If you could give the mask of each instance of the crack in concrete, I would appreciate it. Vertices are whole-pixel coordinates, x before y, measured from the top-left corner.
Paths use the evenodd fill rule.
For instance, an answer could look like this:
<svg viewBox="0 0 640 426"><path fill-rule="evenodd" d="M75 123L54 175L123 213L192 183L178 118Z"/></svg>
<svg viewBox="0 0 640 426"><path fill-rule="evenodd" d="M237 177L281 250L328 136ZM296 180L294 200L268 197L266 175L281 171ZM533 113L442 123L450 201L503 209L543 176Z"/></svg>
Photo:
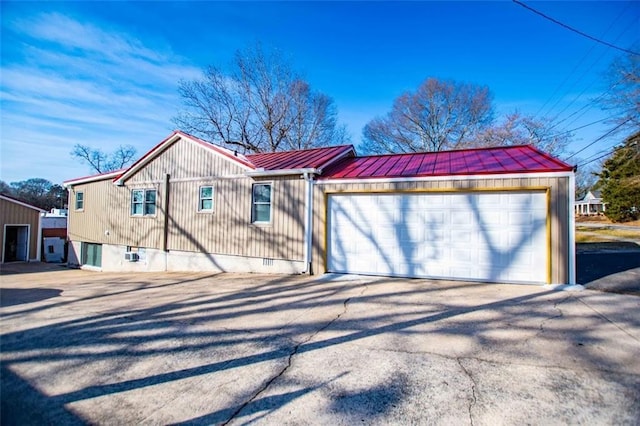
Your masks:
<svg viewBox="0 0 640 426"><path fill-rule="evenodd" d="M568 296L554 303L553 308L554 309L558 311L558 314L556 315L551 316L545 319L540 323L539 328L540 332L535 335L537 336L545 332L545 328L544 327L546 323L554 319L563 317L564 315L563 311L557 306L562 303L563 303L571 297L569 296Z"/></svg>
<svg viewBox="0 0 640 426"><path fill-rule="evenodd" d="M550 321L564 316L563 311L557 306L565 302L571 298L571 294L562 299L555 302L552 308L558 311L557 314L550 316L546 318L541 321L538 327L538 331L534 335L523 340L521 344L526 345L531 340L536 338L545 333L545 324Z"/></svg>
<svg viewBox="0 0 640 426"><path fill-rule="evenodd" d="M451 356L440 353L429 351L404 350L356 345L362 350L386 352L399 353L411 355L426 355L433 356L452 361L469 360L501 366L528 367L553 370L568 371L575 373L590 373L596 371L603 373L624 376L636 376L640 379L640 374L625 371L621 371L603 368L592 367L584 368L579 368L563 365L554 365L517 362L469 356Z"/></svg>
<svg viewBox="0 0 640 426"><path fill-rule="evenodd" d="M298 352L301 346L310 342L317 335L328 328L347 312L349 303L353 297L349 297L343 301L343 311L341 312L323 326L314 332L306 339L296 344L288 355L287 364L275 375L270 379L245 402L236 410L231 415L222 425L225 426L235 419L240 413L260 395L266 391L277 379L284 375L287 370L291 367L293 358ZM359 295L361 295L369 288L365 285L364 288Z"/></svg>
<svg viewBox="0 0 640 426"><path fill-rule="evenodd" d="M460 358L455 358L455 359L460 367L471 381L472 383L471 389L472 393L471 397L472 397L468 407L468 411L470 423L473 426L474 424L473 419L472 410L477 401L476 394L476 387L477 385L475 380L471 374L464 366Z"/></svg>
<svg viewBox="0 0 640 426"><path fill-rule="evenodd" d="M640 342L640 340L635 336L631 334L616 323L590 305L580 297L576 297L577 300L585 306L594 312L599 316L617 328L622 332L630 337L634 340Z"/></svg>

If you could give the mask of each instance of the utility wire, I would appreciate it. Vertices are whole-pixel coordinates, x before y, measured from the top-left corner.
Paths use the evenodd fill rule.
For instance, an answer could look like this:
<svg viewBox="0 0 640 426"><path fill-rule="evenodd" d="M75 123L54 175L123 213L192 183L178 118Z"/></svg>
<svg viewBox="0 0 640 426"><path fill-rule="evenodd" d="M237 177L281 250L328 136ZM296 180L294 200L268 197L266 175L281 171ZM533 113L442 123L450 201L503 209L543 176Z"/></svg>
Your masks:
<svg viewBox="0 0 640 426"><path fill-rule="evenodd" d="M592 106L591 104L595 102L607 94L607 91L597 98L591 101L565 118L557 122L545 130L549 131L553 129L563 122L582 111L583 112L565 125L564 129L565 129L582 117ZM561 135L575 131L591 125L611 119L616 117L616 115L612 115L598 120L579 127L568 130L563 130L553 136ZM631 112L635 108L631 108L622 112L623 113Z"/></svg>
<svg viewBox="0 0 640 426"><path fill-rule="evenodd" d="M575 128L567 130L547 136L542 137L538 140L541 141L550 140L561 136L573 133L575 131L606 121L616 117L614 116L609 116L604 118L585 124ZM549 130L556 126L552 126Z"/></svg>
<svg viewBox="0 0 640 426"><path fill-rule="evenodd" d="M533 8L518 0L511 0L515 3L546 19L551 21L567 29L594 41L607 46L623 52L638 56L640 56L640 53L620 47L599 39L574 28L547 15Z"/></svg>
<svg viewBox="0 0 640 426"><path fill-rule="evenodd" d="M576 96L559 112L555 114L557 118L562 115L566 111L585 94L588 89L596 83L596 79L589 84ZM602 53L595 62L593 62L589 68L585 69L583 73L574 83L569 90L573 89L587 74L596 64L602 60L605 55L605 52ZM636 25L636 22L631 22L631 24L624 29L616 38L614 42L621 38L621 37L631 26ZM553 106L549 109L548 114L550 114L553 109L563 100L560 97ZM609 91L613 89L617 84L613 84L615 85L611 87L606 92L597 98L598 100L605 95ZM566 120L565 118L556 124L557 125ZM589 103L596 102L594 100ZM572 123L568 123L567 126L571 124Z"/></svg>
<svg viewBox="0 0 640 426"><path fill-rule="evenodd" d="M576 115L578 115L566 124L565 128L576 122L578 120L585 114L586 114L588 110L592 108L596 102L597 102L610 92L615 86L615 85L597 97L591 100L580 108L567 116L564 119L560 120L549 129L555 128L562 123Z"/></svg>
<svg viewBox="0 0 640 426"><path fill-rule="evenodd" d="M611 150L616 148L616 147L615 143L614 145L601 150L594 154L586 158L582 159L581 163L589 163L589 162L597 160L596 156L597 157L599 157L605 154L607 154L611 152Z"/></svg>
<svg viewBox="0 0 640 426"><path fill-rule="evenodd" d="M588 144L578 151L574 153L565 159L567 160L573 157L596 143L601 140L613 133L621 127L631 120L631 118L629 118L607 132L590 143Z"/></svg>
<svg viewBox="0 0 640 426"><path fill-rule="evenodd" d="M577 167L579 168L606 157L611 155L616 151L621 148L623 147L621 146L615 146L610 149L604 154L596 158L594 158L588 161L586 161L576 166ZM628 159L620 166L621 168L626 166L632 162L632 161L636 161L640 155L639 153L635 153L632 157Z"/></svg>
<svg viewBox="0 0 640 426"><path fill-rule="evenodd" d="M606 157L612 154L616 149L616 147L615 147L610 150L609 150L604 154L600 156L576 165L577 168L580 168Z"/></svg>
<svg viewBox="0 0 640 426"><path fill-rule="evenodd" d="M593 162L598 160L611 154L621 147L617 143L612 146L610 146L597 152L589 157L582 159L581 165L585 165ZM638 153L640 156L640 151Z"/></svg>
<svg viewBox="0 0 640 426"><path fill-rule="evenodd" d="M567 134L569 134L577 130L579 130L611 119L615 117L616 116L610 116L603 118L572 129L563 131L559 133L543 138L541 139L548 139L553 138ZM550 130L551 128L547 129Z"/></svg>
<svg viewBox="0 0 640 426"><path fill-rule="evenodd" d="M592 45L571 71L554 91L551 96L536 113L535 116L538 116L552 100L555 96L565 85L578 69L583 68L582 65L596 47L596 45ZM631 5L630 4L626 6L601 35L604 36L610 31ZM589 67L589 71L598 62L602 59L602 55ZM615 42L626 32L628 28L627 28L613 41ZM580 77L579 81L583 78L586 72ZM555 105L549 110L549 114L553 109ZM633 25L636 22L632 22Z"/></svg>

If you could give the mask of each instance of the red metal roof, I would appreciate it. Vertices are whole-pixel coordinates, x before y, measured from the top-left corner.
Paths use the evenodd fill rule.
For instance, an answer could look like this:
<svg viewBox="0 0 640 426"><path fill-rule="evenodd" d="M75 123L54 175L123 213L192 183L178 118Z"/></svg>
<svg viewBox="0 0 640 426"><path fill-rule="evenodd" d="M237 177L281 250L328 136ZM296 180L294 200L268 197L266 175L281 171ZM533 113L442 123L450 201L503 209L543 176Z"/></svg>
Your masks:
<svg viewBox="0 0 640 426"><path fill-rule="evenodd" d="M162 152L170 145L181 138L187 139L206 149L211 150L222 156L251 170L260 169L269 170L285 170L311 168L319 169L325 167L346 156L355 154L352 144L305 150L298 150L282 152L253 154L247 155L238 154L228 149L209 143L189 134L176 130L146 153L128 168L118 171L72 179L62 182L65 186L111 178L116 182L127 178L145 165Z"/></svg>
<svg viewBox="0 0 640 426"><path fill-rule="evenodd" d="M499 147L422 153L394 154L346 158L331 166L321 175L319 179L353 179L376 178L401 178L458 175L499 174L556 172L571 171L573 167L529 145L519 146Z"/></svg>
<svg viewBox="0 0 640 426"><path fill-rule="evenodd" d="M303 150L299 150L280 152L249 154L245 157L257 168L268 170L282 170L312 168L321 168L346 155L353 151L353 145L336 146Z"/></svg>
<svg viewBox="0 0 640 426"><path fill-rule="evenodd" d="M168 146L181 138L187 139L251 170L260 171L277 171L305 169L323 169L319 179L407 178L435 176L551 172L572 171L571 166L529 145L520 146L485 148L424 153L394 154L357 157L352 145L347 145L291 151L242 155L209 143L180 131L174 131L171 135L154 147L126 170L87 177L72 179L64 182L65 186L88 182L108 178L115 178L114 182L125 179L161 153Z"/></svg>
<svg viewBox="0 0 640 426"><path fill-rule="evenodd" d="M82 183L95 181L105 179L116 177L123 173L128 169L120 169L118 170L112 171L91 175L89 175L77 178L74 178L63 181L63 186L72 185Z"/></svg>

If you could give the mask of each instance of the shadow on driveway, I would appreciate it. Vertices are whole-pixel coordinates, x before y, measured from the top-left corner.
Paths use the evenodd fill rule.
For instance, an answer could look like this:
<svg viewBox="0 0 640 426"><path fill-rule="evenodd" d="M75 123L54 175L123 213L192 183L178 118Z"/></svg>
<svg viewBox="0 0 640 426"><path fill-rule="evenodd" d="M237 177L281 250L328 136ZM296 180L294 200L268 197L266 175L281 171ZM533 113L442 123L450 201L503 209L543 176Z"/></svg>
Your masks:
<svg viewBox="0 0 640 426"><path fill-rule="evenodd" d="M64 289L64 297L2 308L2 424L204 424L291 423L296 424L425 423L438 419L450 424L497 423L492 413L499 412L505 424L571 422L576 413L596 424L628 424L640 414L637 362L639 318L635 313L635 297L589 292L555 292L538 287L375 278L336 282L297 276L264 276L248 274L107 274L70 271L61 278L51 273L37 282L44 289ZM13 290L35 285L18 276L2 282ZM595 293L596 299L598 315L587 305Z"/></svg>
<svg viewBox="0 0 640 426"><path fill-rule="evenodd" d="M59 296L63 291L59 289L47 288L0 288L0 306L5 307L22 304L32 303Z"/></svg>
<svg viewBox="0 0 640 426"><path fill-rule="evenodd" d="M630 250L611 250L607 249L606 243L598 243L598 248L593 250L588 247L580 251L580 245L576 256L577 276L577 282L590 289L625 294L640 295L640 248L636 245L632 245Z"/></svg>

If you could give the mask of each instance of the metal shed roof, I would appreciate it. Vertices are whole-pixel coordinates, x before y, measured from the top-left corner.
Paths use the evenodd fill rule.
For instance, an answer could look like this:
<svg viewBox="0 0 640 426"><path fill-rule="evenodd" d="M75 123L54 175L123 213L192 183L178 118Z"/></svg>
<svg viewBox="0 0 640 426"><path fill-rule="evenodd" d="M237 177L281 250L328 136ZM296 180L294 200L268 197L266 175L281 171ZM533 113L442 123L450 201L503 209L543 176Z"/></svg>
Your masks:
<svg viewBox="0 0 640 426"><path fill-rule="evenodd" d="M342 145L336 146L310 149L304 150L250 154L245 157L257 168L268 170L308 169L319 169L344 156L353 153L353 145Z"/></svg>
<svg viewBox="0 0 640 426"><path fill-rule="evenodd" d="M0 199L28 208L37 211L41 213L45 213L47 211L40 208L24 202L15 198L12 197L4 194L0 194Z"/></svg>
<svg viewBox="0 0 640 426"><path fill-rule="evenodd" d="M529 145L517 146L484 148L423 153L392 154L347 158L329 167L319 179L346 179L422 177L434 176L531 173L571 171L573 167Z"/></svg>
<svg viewBox="0 0 640 426"><path fill-rule="evenodd" d="M122 182L164 151L170 145L181 139L187 140L226 158L244 167L249 175L270 174L290 174L307 170L319 174L319 179L405 178L437 176L551 172L572 171L571 166L529 145L504 147L482 148L440 152L393 154L356 157L353 145L344 145L302 150L242 155L216 145L211 144L180 131L174 131L171 135L158 144L127 169L103 174L67 180L63 184L68 186L111 178L117 183Z"/></svg>

